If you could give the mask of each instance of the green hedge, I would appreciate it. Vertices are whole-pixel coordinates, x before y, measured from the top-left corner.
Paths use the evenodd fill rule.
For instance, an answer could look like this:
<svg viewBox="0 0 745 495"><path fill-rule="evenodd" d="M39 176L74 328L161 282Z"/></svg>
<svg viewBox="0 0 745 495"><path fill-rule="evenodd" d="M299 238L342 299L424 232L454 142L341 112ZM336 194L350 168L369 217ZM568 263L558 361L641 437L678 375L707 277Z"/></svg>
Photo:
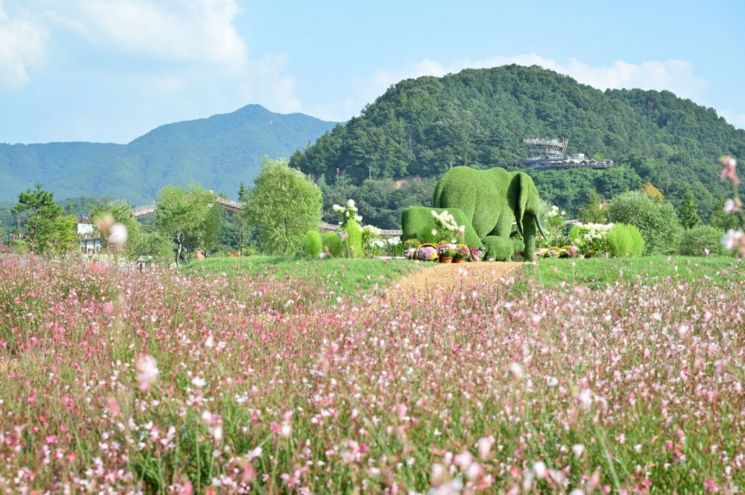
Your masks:
<svg viewBox="0 0 745 495"><path fill-rule="evenodd" d="M680 254L691 256L702 256L706 255L708 249L708 254L717 255L724 254L725 250L721 242L723 236L723 232L715 227L707 226L698 226L684 232L681 237L678 249Z"/></svg>
<svg viewBox="0 0 745 495"><path fill-rule="evenodd" d="M638 256L642 255L644 251L644 240L640 230L636 226L618 223L613 226L607 235L607 240L611 255L615 257Z"/></svg>

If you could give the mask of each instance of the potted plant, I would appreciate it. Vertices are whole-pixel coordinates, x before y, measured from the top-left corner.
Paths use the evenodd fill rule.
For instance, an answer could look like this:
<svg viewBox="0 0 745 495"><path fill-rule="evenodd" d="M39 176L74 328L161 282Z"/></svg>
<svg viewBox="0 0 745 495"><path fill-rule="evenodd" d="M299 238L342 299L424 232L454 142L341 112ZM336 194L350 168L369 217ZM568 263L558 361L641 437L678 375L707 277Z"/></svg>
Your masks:
<svg viewBox="0 0 745 495"><path fill-rule="evenodd" d="M469 261L476 262L478 262L482 260L484 252L480 249L482 248L470 248L470 257Z"/></svg>
<svg viewBox="0 0 745 495"><path fill-rule="evenodd" d="M455 253L453 257L453 262L458 263L462 263L470 259L471 252L468 246L464 244L458 244L455 250Z"/></svg>
<svg viewBox="0 0 745 495"><path fill-rule="evenodd" d="M439 259L441 263L451 263L453 259L458 253L457 247L453 244L444 243L439 245L438 248Z"/></svg>
<svg viewBox="0 0 745 495"><path fill-rule="evenodd" d="M431 244L424 244L417 248L415 258L420 261L437 261L439 257L438 251L437 247Z"/></svg>

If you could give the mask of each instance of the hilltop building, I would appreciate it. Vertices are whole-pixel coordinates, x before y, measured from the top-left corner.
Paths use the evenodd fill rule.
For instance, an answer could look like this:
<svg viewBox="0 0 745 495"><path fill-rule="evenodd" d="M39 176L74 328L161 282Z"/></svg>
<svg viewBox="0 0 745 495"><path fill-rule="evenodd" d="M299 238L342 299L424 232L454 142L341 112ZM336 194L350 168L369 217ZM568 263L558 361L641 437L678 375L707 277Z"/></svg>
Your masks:
<svg viewBox="0 0 745 495"><path fill-rule="evenodd" d="M524 168L535 169L581 168L596 168L601 169L613 167L615 165L613 160L595 160L587 158L583 153L567 156L568 139L544 138L528 138L523 140L528 152L528 158L517 162L517 165Z"/></svg>

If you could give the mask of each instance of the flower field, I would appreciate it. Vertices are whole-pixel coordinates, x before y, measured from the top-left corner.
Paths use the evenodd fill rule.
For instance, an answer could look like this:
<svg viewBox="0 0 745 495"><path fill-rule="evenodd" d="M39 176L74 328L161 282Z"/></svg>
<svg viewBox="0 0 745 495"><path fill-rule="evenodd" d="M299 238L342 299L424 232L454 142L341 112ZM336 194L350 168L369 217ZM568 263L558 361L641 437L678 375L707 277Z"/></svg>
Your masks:
<svg viewBox="0 0 745 495"><path fill-rule="evenodd" d="M95 264L63 264L22 257L0 259L0 493L432 493L735 493L745 488L745 282L740 266L714 277L691 280L669 276L647 283L640 279L615 282L594 290L582 285L539 286L529 277L488 286L467 278L461 291L432 298L419 294L391 300L371 293L357 300L344 298L334 305L319 304L319 289L310 282L264 276L195 275L169 271L121 272Z"/></svg>

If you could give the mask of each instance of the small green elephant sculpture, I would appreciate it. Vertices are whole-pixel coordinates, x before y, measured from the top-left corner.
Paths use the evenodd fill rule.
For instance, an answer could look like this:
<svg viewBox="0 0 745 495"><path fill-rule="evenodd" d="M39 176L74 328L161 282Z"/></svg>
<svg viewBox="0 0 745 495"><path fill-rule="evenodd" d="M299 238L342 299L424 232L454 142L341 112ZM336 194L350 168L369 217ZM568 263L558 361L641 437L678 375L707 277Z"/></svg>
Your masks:
<svg viewBox="0 0 745 495"><path fill-rule="evenodd" d="M486 249L484 257L485 260L505 261L510 261L514 252L514 241L508 237L494 236L486 236L482 241Z"/></svg>
<svg viewBox="0 0 745 495"><path fill-rule="evenodd" d="M402 211L401 219L402 231L401 240L405 241L409 239L416 239L422 243L432 243L436 241L435 237L432 232L436 225L432 215L433 210L440 214L444 209L419 206L410 206ZM448 208L447 210L452 214L456 224L465 226L465 236L464 243L473 248L479 248L481 245L480 239L474 230L464 212L456 208Z"/></svg>
<svg viewBox="0 0 745 495"><path fill-rule="evenodd" d="M453 168L444 174L437 184L434 193L433 206L437 208L457 208L462 210L470 222L479 238L483 240L489 236L496 236L509 239L513 222L517 224L517 229L524 239L524 257L528 260L532 259L535 247L535 238L538 230L545 237L538 216L540 205L540 196L530 176L523 172L509 172L501 168L482 169L460 166Z"/></svg>

